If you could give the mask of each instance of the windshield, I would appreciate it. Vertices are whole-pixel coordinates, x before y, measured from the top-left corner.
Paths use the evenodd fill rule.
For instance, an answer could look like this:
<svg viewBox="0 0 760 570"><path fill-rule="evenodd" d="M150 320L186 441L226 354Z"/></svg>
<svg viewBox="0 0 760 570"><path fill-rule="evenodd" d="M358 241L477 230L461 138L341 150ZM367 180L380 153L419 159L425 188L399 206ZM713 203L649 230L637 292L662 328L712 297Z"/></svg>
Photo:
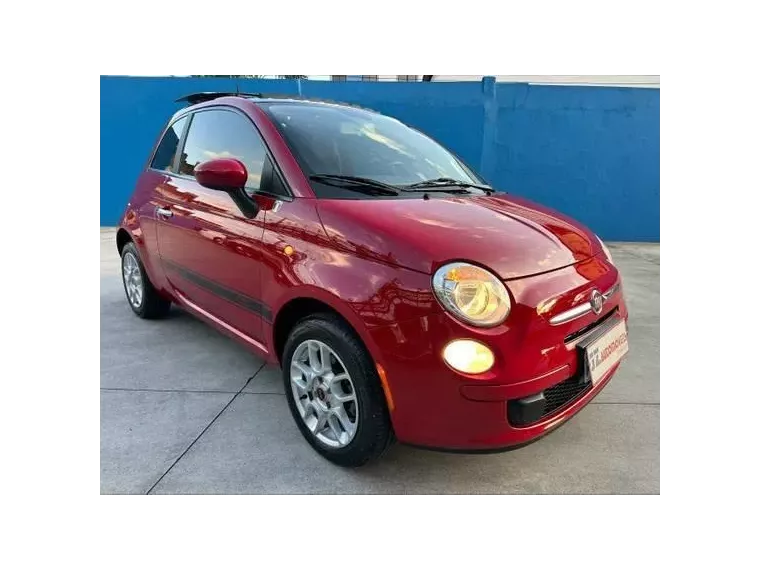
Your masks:
<svg viewBox="0 0 760 570"><path fill-rule="evenodd" d="M452 154L430 138L392 118L356 108L315 104L301 104L273 103L266 106L267 111L286 140L307 176L322 174L349 176L371 179L395 186L408 185L432 179L445 178L476 184L482 182ZM335 193L335 188L315 184L314 189L319 193Z"/></svg>

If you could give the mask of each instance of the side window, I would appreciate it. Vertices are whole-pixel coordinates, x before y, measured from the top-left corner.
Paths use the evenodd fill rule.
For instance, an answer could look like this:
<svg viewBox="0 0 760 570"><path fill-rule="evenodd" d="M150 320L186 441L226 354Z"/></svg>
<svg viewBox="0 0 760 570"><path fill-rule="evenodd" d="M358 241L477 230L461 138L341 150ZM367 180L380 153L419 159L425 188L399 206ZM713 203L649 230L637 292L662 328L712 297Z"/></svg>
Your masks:
<svg viewBox="0 0 760 570"><path fill-rule="evenodd" d="M264 144L250 120L232 111L210 110L194 114L188 133L179 168L180 174L192 175L195 167L200 163L216 158L235 158L243 162L248 172L247 190L259 190L266 154Z"/></svg>
<svg viewBox="0 0 760 570"><path fill-rule="evenodd" d="M188 117L183 117L171 125L167 130L159 144L151 164L151 167L155 169L171 171L177 151L179 143Z"/></svg>

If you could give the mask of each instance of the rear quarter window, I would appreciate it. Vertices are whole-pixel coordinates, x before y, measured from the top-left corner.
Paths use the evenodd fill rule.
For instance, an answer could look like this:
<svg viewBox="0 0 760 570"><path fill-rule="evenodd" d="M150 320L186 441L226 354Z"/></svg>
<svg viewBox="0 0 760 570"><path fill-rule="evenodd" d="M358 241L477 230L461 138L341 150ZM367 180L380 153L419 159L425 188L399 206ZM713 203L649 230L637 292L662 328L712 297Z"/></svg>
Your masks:
<svg viewBox="0 0 760 570"><path fill-rule="evenodd" d="M157 148L150 167L159 170L172 171L180 140L187 122L187 117L183 117L171 125L166 131Z"/></svg>

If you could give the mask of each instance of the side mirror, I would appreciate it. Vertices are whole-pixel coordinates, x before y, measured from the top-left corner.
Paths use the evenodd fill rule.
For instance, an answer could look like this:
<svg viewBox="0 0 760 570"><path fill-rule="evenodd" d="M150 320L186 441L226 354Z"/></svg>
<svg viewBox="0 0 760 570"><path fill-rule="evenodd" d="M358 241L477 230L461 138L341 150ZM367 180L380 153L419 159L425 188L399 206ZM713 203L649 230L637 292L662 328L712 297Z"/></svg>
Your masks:
<svg viewBox="0 0 760 570"><path fill-rule="evenodd" d="M194 175L199 184L210 189L223 191L228 193L237 206L247 218L255 218L259 210L258 206L246 193L244 189L248 180L248 173L244 164L240 160L229 158L221 158L207 161L197 165L194 170Z"/></svg>
<svg viewBox="0 0 760 570"><path fill-rule="evenodd" d="M240 160L229 158L221 158L207 161L197 165L194 170L194 175L196 179L201 185L214 190L231 191L243 188L246 184L248 176L247 170L244 164Z"/></svg>

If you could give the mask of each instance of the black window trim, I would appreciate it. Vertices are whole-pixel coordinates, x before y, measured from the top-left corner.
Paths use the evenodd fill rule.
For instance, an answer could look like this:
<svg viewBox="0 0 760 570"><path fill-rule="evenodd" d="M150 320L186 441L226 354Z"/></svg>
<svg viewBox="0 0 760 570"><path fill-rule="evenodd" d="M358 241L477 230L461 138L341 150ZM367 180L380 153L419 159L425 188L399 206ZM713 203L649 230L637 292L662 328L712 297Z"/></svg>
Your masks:
<svg viewBox="0 0 760 570"><path fill-rule="evenodd" d="M172 170L170 172L175 175L179 175L179 167L182 156L182 152L184 148L187 137L194 118L194 114L185 114L182 118L188 117L187 123L185 128L180 138L178 145L178 152L176 152L173 162L171 166Z"/></svg>
<svg viewBox="0 0 760 570"><path fill-rule="evenodd" d="M263 144L265 151L265 158L269 160L275 173L279 177L282 188L288 193L284 195L261 190L247 189L252 193L290 202L294 200L294 195L270 149L268 143L255 123L247 114L233 106L220 104L208 106L194 110L188 110L180 115L168 125L162 134L158 144L163 140L163 136L170 127L183 118L188 117L189 119L184 129L178 145L178 149L172 167L174 171L153 168L149 165L149 170L167 174L182 179L195 181L195 177L179 173L179 164L193 118L196 114L212 110L232 112L241 116L252 125ZM150 164L151 166L154 158L151 157ZM158 145L153 154L157 151Z"/></svg>
<svg viewBox="0 0 760 570"><path fill-rule="evenodd" d="M148 162L148 169L157 172L174 174L172 171L153 167L153 163L158 150L168 130L181 120L188 117L188 113L183 113L183 114L170 121L161 133L155 146ZM190 123L192 121L188 120L181 133L178 141L177 150L181 149ZM175 155L171 167L175 169L177 161L177 156L182 154L175 151Z"/></svg>

